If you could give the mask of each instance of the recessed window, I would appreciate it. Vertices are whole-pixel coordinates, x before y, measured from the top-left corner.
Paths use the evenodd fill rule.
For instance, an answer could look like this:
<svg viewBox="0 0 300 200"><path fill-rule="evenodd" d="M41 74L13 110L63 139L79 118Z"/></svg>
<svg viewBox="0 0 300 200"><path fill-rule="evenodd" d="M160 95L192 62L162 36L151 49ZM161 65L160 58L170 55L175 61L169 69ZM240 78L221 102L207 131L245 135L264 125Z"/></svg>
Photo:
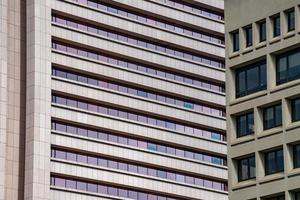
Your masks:
<svg viewBox="0 0 300 200"><path fill-rule="evenodd" d="M295 200L300 200L300 192L295 192Z"/></svg>
<svg viewBox="0 0 300 200"><path fill-rule="evenodd" d="M281 104L279 104L277 105L265 108L263 111L263 118L264 130L265 130L280 126L282 125L282 108Z"/></svg>
<svg viewBox="0 0 300 200"><path fill-rule="evenodd" d="M273 37L276 37L280 35L281 34L280 19L280 15L276 15L278 16L274 16L272 19L273 25Z"/></svg>
<svg viewBox="0 0 300 200"><path fill-rule="evenodd" d="M240 97L244 96L266 89L266 62L264 61L236 70L236 97Z"/></svg>
<svg viewBox="0 0 300 200"><path fill-rule="evenodd" d="M276 74L277 84L280 84L288 82L299 78L300 76L300 48L283 54L278 56L277 55L276 64Z"/></svg>
<svg viewBox="0 0 300 200"><path fill-rule="evenodd" d="M239 30L235 31L231 33L232 37L233 52L239 51L240 47L239 42L239 31L237 31Z"/></svg>
<svg viewBox="0 0 300 200"><path fill-rule="evenodd" d="M244 28L246 41L246 47L249 47L253 45L253 31L252 26L248 26Z"/></svg>
<svg viewBox="0 0 300 200"><path fill-rule="evenodd" d="M262 42L266 41L267 34L266 27L266 21L261 21L263 22L259 22L259 41Z"/></svg>
<svg viewBox="0 0 300 200"><path fill-rule="evenodd" d="M293 99L291 103L292 113L292 120L293 122L298 121L300 121L300 99L294 99L294 101Z"/></svg>
<svg viewBox="0 0 300 200"><path fill-rule="evenodd" d="M241 181L252 179L254 179L256 176L255 170L256 168L255 161L255 157L253 156L250 157L241 159L237 161L238 167L238 180Z"/></svg>
<svg viewBox="0 0 300 200"><path fill-rule="evenodd" d="M267 198L262 199L264 200L285 200L285 196L283 195L281 195L279 196Z"/></svg>
<svg viewBox="0 0 300 200"><path fill-rule="evenodd" d="M237 137L241 137L255 133L254 132L254 115L252 111L251 113L249 113L242 115L236 117L237 133Z"/></svg>
<svg viewBox="0 0 300 200"><path fill-rule="evenodd" d="M284 162L283 149L278 149L278 150L267 152L264 154L265 162L265 174L268 175L284 171Z"/></svg>
<svg viewBox="0 0 300 200"><path fill-rule="evenodd" d="M296 30L295 29L295 11L293 10L288 11L286 12L287 22L287 28L288 32Z"/></svg>
<svg viewBox="0 0 300 200"><path fill-rule="evenodd" d="M293 158L294 168L300 168L300 144L297 144L293 146Z"/></svg>

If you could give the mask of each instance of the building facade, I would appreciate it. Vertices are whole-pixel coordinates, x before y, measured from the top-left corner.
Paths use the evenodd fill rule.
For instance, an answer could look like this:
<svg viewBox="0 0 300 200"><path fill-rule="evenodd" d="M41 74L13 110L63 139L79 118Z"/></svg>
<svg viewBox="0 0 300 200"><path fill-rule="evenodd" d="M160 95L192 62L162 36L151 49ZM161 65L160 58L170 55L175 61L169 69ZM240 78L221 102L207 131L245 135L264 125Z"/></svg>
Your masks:
<svg viewBox="0 0 300 200"><path fill-rule="evenodd" d="M299 169L300 157L300 132L299 119L300 112L299 101L300 87L299 83L300 71L300 22L299 1L295 0L253 0L249 1L229 0L225 2L226 28L225 26L226 42L226 94L228 146L229 190L229 199L234 200L300 200L300 173Z"/></svg>
<svg viewBox="0 0 300 200"><path fill-rule="evenodd" d="M220 0L51 0L0 0L1 18L0 115L1 119L0 156L0 199L11 200L31 199L58 200L74 199L78 200L109 199L167 200L228 200L227 173L227 155L225 101L225 87L224 2Z"/></svg>

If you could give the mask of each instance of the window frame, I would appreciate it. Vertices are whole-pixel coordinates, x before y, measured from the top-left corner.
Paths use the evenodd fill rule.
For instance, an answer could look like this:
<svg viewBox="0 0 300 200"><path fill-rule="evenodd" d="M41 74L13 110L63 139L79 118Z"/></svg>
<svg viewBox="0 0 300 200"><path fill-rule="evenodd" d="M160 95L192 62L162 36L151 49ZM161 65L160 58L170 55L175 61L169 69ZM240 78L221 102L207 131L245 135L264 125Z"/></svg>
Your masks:
<svg viewBox="0 0 300 200"><path fill-rule="evenodd" d="M231 31L232 43L233 52L238 52L240 49L240 37L239 30L236 30L232 32Z"/></svg>
<svg viewBox="0 0 300 200"><path fill-rule="evenodd" d="M291 32L295 30L296 26L295 28L296 25L295 10L293 7L292 9L288 10L285 12L287 23L287 32ZM291 15L291 14L293 14L293 19Z"/></svg>
<svg viewBox="0 0 300 200"><path fill-rule="evenodd" d="M256 164L255 155L253 155L237 160L237 168L238 182L246 181L247 180L256 179ZM242 164L241 166L242 161L245 161L243 160L247 160L247 178L243 179L242 176L241 170L242 166L241 168ZM253 159L254 158L255 167L255 171L254 171L255 173L253 177L251 175L250 170L251 172L250 167L250 161L251 163L250 159Z"/></svg>
<svg viewBox="0 0 300 200"><path fill-rule="evenodd" d="M253 127L254 125L254 113L252 112L248 112L248 113L236 116L236 130L237 138L243 137L245 136L254 134L254 130L252 131L250 131L250 127L249 118L250 115L253 115ZM238 120L242 117L246 117L246 133L241 133L239 132L240 128L240 120Z"/></svg>
<svg viewBox="0 0 300 200"><path fill-rule="evenodd" d="M236 83L235 84L236 88L235 92L236 94L236 98L244 97L245 96L255 93L259 91L265 90L267 87L267 64L266 60L263 60L241 68L237 69L235 72ZM248 80L247 76L247 72L252 69L257 68L257 66L259 71L258 84L259 85L258 87L251 90L249 90L247 84ZM244 82L245 86L245 91L241 92L238 92L239 88L239 74L241 73L244 72L245 74L245 78ZM262 85L262 66L265 65L265 70L264 74L266 74L265 81L266 81L264 85Z"/></svg>
<svg viewBox="0 0 300 200"><path fill-rule="evenodd" d="M281 19L280 14L278 14L274 16L270 19L272 19L273 27L273 38L277 37L281 35ZM279 23L279 27L277 27L277 23Z"/></svg>
<svg viewBox="0 0 300 200"><path fill-rule="evenodd" d="M300 154L300 144L295 144L292 146L293 150L293 167L294 169L299 168L300 168L300 160L298 162L297 159L296 160L298 154ZM299 152L297 154L297 149L296 151L297 146L299 148ZM299 163L299 164L296 165L296 163ZM299 196L300 198L300 194L299 192Z"/></svg>
<svg viewBox="0 0 300 200"><path fill-rule="evenodd" d="M299 101L300 103L300 98L295 99L291 100L291 116L292 122L295 122L300 121L300 116L299 119L296 119L296 115L294 114L296 114L295 109L296 101Z"/></svg>
<svg viewBox="0 0 300 200"><path fill-rule="evenodd" d="M267 29L266 20L262 20L264 21L258 22L259 30L259 42L265 42L267 39ZM262 31L263 29L264 31L264 32Z"/></svg>
<svg viewBox="0 0 300 200"><path fill-rule="evenodd" d="M282 172L284 172L285 168L284 163L284 153L283 148L278 148L280 149L271 150L273 151L268 151L264 153L264 164L265 176L266 176ZM270 170L270 166L267 165L268 161L267 163L267 154L271 154L269 153L275 153L275 158L274 156L275 161L274 162L276 170L273 172L268 172L267 169L268 167ZM278 165L278 152L279 152L282 151L283 159L282 158L283 162L282 164L283 168L281 169L277 169L279 168Z"/></svg>
<svg viewBox="0 0 300 200"><path fill-rule="evenodd" d="M280 103L274 104L274 105L263 108L263 128L264 130L268 130L274 128L282 126L282 106L281 101ZM273 120L274 126L270 127L266 127L266 112L268 109L272 109L274 117ZM281 122L280 124L276 124L278 117L276 114L276 109L279 105L281 108L281 114L280 119L281 117Z"/></svg>
<svg viewBox="0 0 300 200"><path fill-rule="evenodd" d="M280 55L276 56L276 84L279 85L295 80L296 80L300 78L300 73L298 75L290 77L289 72L290 68L289 63L289 57L295 54L300 53L300 48L297 48L290 51L288 51ZM285 58L286 70L286 75L284 79L282 80L279 79L279 60ZM300 64L299 67L300 68ZM300 71L300 69L298 70Z"/></svg>
<svg viewBox="0 0 300 200"><path fill-rule="evenodd" d="M245 27L244 28L245 38L246 44L246 48L249 47L253 46L253 29L252 25L252 24Z"/></svg>

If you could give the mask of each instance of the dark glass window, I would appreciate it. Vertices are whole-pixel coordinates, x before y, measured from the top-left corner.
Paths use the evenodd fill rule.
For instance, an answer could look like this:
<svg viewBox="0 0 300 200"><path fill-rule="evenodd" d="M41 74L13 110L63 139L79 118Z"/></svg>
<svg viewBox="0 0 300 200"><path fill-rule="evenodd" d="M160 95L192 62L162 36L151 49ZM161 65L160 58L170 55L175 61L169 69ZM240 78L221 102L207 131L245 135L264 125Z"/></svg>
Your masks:
<svg viewBox="0 0 300 200"><path fill-rule="evenodd" d="M264 109L263 112L264 130L280 126L282 125L282 108L281 104L277 104L279 105L272 106Z"/></svg>
<svg viewBox="0 0 300 200"><path fill-rule="evenodd" d="M252 134L254 133L254 116L253 112L242 115L238 116L237 116L236 120L237 128L237 137L240 137Z"/></svg>
<svg viewBox="0 0 300 200"><path fill-rule="evenodd" d="M300 166L300 144L296 144L298 145L294 145L293 148L293 154L294 168L299 168Z"/></svg>
<svg viewBox="0 0 300 200"><path fill-rule="evenodd" d="M238 163L238 180L240 181L249 180L247 179L252 179L256 178L256 174L255 170L256 170L255 158L254 156L250 156L252 157L245 158L238 160L237 165Z"/></svg>
<svg viewBox="0 0 300 200"><path fill-rule="evenodd" d="M267 198L264 198L264 200L285 200L285 196L283 195L281 195L279 196Z"/></svg>
<svg viewBox="0 0 300 200"><path fill-rule="evenodd" d="M280 16L278 15L272 18L273 24L273 36L275 37L280 35L281 33L280 20Z"/></svg>
<svg viewBox="0 0 300 200"><path fill-rule="evenodd" d="M239 42L239 31L238 30L234 32L232 32L233 49L233 52L239 51L240 47Z"/></svg>
<svg viewBox="0 0 300 200"><path fill-rule="evenodd" d="M264 22L260 22L259 25L259 38L260 42L266 41L267 34L266 27L266 21L262 21Z"/></svg>
<svg viewBox="0 0 300 200"><path fill-rule="evenodd" d="M300 120L300 99L294 99L296 100L292 100L291 104L292 110L292 120L293 122L298 121Z"/></svg>
<svg viewBox="0 0 300 200"><path fill-rule="evenodd" d="M244 67L236 71L236 97L240 97L248 95L261 90L266 89L266 63L265 61L263 62L257 63L250 66Z"/></svg>
<svg viewBox="0 0 300 200"><path fill-rule="evenodd" d="M293 10L291 10L286 13L287 17L287 26L288 26L287 28L288 32L296 30L295 29L295 11Z"/></svg>
<svg viewBox="0 0 300 200"><path fill-rule="evenodd" d="M300 49L296 49L296 50L291 51L281 55L277 57L277 79L277 84L280 84L291 81L292 80L298 79L300 76Z"/></svg>
<svg viewBox="0 0 300 200"><path fill-rule="evenodd" d="M283 150L281 149L279 149L274 151L268 152L267 151L264 155L265 161L265 174L268 175L273 174L275 173L284 171L284 161Z"/></svg>
<svg viewBox="0 0 300 200"><path fill-rule="evenodd" d="M249 47L253 45L253 31L252 26L249 26L244 29L245 30L246 42L246 47Z"/></svg>
<svg viewBox="0 0 300 200"><path fill-rule="evenodd" d="M296 192L295 195L295 200L300 200L300 192Z"/></svg>

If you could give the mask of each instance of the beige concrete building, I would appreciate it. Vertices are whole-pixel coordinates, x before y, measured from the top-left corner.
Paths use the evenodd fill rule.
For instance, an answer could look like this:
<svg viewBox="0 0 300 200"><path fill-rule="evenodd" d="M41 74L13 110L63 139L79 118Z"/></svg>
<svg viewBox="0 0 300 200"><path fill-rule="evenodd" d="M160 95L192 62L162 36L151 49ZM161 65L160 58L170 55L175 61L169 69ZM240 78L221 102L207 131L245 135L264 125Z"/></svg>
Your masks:
<svg viewBox="0 0 300 200"><path fill-rule="evenodd" d="M225 101L225 88L224 4L223 0L31 0L1 0L0 60L0 200L61 200L126 199L149 200L228 200L227 173L227 155Z"/></svg>
<svg viewBox="0 0 300 200"><path fill-rule="evenodd" d="M235 0L226 0L225 4L226 61L226 82L228 150L229 185L229 200L300 200L300 144L299 101L300 87L299 83L300 71L300 23L299 0L249 0L245 1Z"/></svg>

